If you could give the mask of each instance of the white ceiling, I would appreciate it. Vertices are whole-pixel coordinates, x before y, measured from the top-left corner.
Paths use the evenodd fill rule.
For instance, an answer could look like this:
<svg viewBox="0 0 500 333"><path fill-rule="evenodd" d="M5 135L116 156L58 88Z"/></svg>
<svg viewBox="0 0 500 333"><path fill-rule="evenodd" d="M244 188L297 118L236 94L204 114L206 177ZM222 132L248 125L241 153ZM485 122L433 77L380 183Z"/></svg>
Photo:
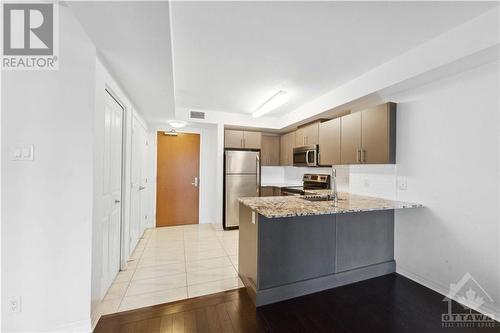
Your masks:
<svg viewBox="0 0 500 333"><path fill-rule="evenodd" d="M243 113L251 113L278 90L287 90L291 96L290 101L272 114L281 115L387 61L439 34L472 18L493 7L495 3L435 2L306 2L172 2L172 21L176 107Z"/></svg>
<svg viewBox="0 0 500 333"><path fill-rule="evenodd" d="M162 1L131 1L115 2L71 1L67 3L73 11L88 34L95 44L105 65L118 82L141 113L148 121L154 123L175 117L174 95L172 67L172 57L170 35L169 8L168 2Z"/></svg>
<svg viewBox="0 0 500 333"><path fill-rule="evenodd" d="M496 2L483 3L475 2L236 2L171 2L171 23L169 15L169 3L165 1L80 1L67 1L70 7L96 45L105 64L140 111L150 123L162 122L175 117L174 110L183 111L187 109L211 110L249 114L278 90L287 90L292 99L272 115L282 115L410 49L496 6Z"/></svg>

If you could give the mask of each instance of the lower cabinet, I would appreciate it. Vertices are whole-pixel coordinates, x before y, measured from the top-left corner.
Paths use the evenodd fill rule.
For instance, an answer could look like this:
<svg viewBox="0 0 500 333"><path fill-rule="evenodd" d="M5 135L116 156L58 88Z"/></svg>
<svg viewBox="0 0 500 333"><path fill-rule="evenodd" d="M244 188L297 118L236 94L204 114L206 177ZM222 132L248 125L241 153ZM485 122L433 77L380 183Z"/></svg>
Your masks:
<svg viewBox="0 0 500 333"><path fill-rule="evenodd" d="M260 189L260 195L261 197L265 197L274 196L274 187L270 186L262 186Z"/></svg>
<svg viewBox="0 0 500 333"><path fill-rule="evenodd" d="M260 196L262 197L277 196L281 196L281 189L280 187L272 186L262 186L260 189Z"/></svg>

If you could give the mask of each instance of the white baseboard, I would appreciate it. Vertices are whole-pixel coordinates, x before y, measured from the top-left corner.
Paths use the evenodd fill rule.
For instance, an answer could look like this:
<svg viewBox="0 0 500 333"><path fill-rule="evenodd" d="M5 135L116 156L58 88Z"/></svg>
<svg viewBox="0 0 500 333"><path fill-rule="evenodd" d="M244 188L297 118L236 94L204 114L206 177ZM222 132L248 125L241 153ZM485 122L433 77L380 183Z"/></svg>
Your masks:
<svg viewBox="0 0 500 333"><path fill-rule="evenodd" d="M42 330L42 332L61 333L65 332L80 333L88 333L92 332L91 320L89 319L66 324L52 327Z"/></svg>
<svg viewBox="0 0 500 333"><path fill-rule="evenodd" d="M430 289L446 297L449 293L449 286L444 286L439 283L432 281L417 274L411 272L397 265L396 266L396 272L401 275ZM491 316L495 321L500 321L500 307L495 308L495 307L488 304L484 305L482 311L472 304L468 304L463 302L458 301L457 297L454 297L453 300L468 307L469 308L488 316Z"/></svg>

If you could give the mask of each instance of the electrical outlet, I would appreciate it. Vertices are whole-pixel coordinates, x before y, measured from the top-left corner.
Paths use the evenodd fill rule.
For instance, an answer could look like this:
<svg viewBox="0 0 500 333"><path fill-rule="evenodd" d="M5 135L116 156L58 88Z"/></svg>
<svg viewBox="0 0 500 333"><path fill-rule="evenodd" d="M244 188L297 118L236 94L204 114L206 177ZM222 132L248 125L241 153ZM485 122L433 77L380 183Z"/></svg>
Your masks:
<svg viewBox="0 0 500 333"><path fill-rule="evenodd" d="M364 188L365 187L369 187L370 186L369 181L369 180L365 178L363 181Z"/></svg>
<svg viewBox="0 0 500 333"><path fill-rule="evenodd" d="M407 189L407 178L405 177L399 177L398 182L398 186L399 190L404 191L408 190Z"/></svg>
<svg viewBox="0 0 500 333"><path fill-rule="evenodd" d="M19 296L12 296L8 298L8 308L10 313L20 313L21 311L21 297Z"/></svg>

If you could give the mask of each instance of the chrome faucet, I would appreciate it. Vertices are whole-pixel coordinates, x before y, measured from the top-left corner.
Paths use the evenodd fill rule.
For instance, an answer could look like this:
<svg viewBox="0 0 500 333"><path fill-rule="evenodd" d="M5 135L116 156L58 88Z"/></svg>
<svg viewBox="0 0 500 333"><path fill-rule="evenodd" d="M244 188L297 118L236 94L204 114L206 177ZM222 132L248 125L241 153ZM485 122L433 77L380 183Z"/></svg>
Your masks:
<svg viewBox="0 0 500 333"><path fill-rule="evenodd" d="M333 199L335 205L337 205L338 201L337 183L336 178L336 169L332 167L330 179L330 185L331 193L330 195Z"/></svg>

